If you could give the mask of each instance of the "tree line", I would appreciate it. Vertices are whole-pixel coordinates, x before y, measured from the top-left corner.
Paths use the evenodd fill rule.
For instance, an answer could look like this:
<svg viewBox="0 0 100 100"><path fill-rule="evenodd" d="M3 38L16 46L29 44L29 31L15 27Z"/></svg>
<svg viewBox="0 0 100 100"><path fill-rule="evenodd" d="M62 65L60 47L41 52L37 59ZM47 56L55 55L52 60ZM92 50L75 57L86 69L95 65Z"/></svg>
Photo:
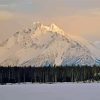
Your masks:
<svg viewBox="0 0 100 100"><path fill-rule="evenodd" d="M42 67L44 66L40 67L31 67L33 66L25 67L26 66L22 67L21 66L19 67L15 66L11 67L11 66L6 67L4 66L0 66L0 84L13 83L23 83L27 82L38 83L45 83L62 82L89 82L100 81L100 67L98 66L92 66L94 67L88 66L63 66L65 67L59 66L54 66Z"/></svg>

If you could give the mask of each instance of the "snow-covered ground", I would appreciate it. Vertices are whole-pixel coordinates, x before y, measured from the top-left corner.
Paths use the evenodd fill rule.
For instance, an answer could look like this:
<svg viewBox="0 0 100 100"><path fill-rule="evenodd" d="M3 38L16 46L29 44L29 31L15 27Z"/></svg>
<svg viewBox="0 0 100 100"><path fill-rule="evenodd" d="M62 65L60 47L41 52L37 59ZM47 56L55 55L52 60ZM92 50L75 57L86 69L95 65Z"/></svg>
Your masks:
<svg viewBox="0 0 100 100"><path fill-rule="evenodd" d="M11 85L1 85L0 88L0 100L100 100L100 83L59 83L55 84L23 84L17 85L19 84Z"/></svg>

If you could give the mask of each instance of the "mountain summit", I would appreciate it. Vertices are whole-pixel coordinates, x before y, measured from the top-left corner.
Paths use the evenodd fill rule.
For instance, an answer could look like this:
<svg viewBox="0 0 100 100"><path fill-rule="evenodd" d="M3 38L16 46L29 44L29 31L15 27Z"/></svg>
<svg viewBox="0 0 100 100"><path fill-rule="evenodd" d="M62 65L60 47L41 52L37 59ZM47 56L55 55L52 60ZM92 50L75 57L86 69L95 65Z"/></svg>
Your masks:
<svg viewBox="0 0 100 100"><path fill-rule="evenodd" d="M32 28L28 28L19 32L17 32L5 41L0 44L0 65L9 66L7 65L16 66L28 66L30 65L38 67L39 66L47 66L52 65L50 66L57 65L63 65L61 66L70 65L92 65L96 64L99 65L100 63L100 50L93 44L84 39L77 37L70 36L70 35L65 33L64 31L54 24L48 25L49 26L44 25L39 22L36 22L35 24L34 22Z"/></svg>
<svg viewBox="0 0 100 100"><path fill-rule="evenodd" d="M51 25L47 26L44 25L39 22L35 22L34 24L33 22L33 27L35 31L38 30L40 31L40 29L42 33L43 32L49 31L55 33L61 34L64 35L64 31L58 27L58 26L53 23Z"/></svg>

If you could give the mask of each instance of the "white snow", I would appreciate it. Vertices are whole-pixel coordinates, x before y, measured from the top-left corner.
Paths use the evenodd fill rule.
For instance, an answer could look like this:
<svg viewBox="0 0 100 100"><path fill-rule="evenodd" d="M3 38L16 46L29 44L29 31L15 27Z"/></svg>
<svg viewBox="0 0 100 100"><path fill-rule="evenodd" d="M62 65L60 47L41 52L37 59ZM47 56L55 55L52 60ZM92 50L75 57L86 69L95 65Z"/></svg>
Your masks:
<svg viewBox="0 0 100 100"><path fill-rule="evenodd" d="M100 100L100 83L58 83L54 84L23 84L17 85L19 84L13 85L6 85L0 86L0 100Z"/></svg>
<svg viewBox="0 0 100 100"><path fill-rule="evenodd" d="M96 44L97 48L99 48L100 50L100 41L95 41L94 44L95 46Z"/></svg>
<svg viewBox="0 0 100 100"><path fill-rule="evenodd" d="M82 45L86 46L88 48L91 53L91 55L93 55L95 57L99 58L100 56L100 47L99 49L100 42L98 41L97 43L97 41L94 43L91 42L83 38L82 37L69 35L72 39L77 41L78 42ZM98 48L97 46L98 44Z"/></svg>
<svg viewBox="0 0 100 100"><path fill-rule="evenodd" d="M17 32L14 34L4 42L0 44L0 65L6 65L4 66L13 65L11 66L16 65L18 66L23 65L29 66L30 65L35 66L39 66L46 65L44 66L51 65L74 65L72 64L79 65L93 65L95 64L100 65L100 49L98 48L92 43L82 38L78 37L76 37L76 38L65 33L64 31L54 24L52 24L48 26L46 26L38 22L33 24L33 27L29 28L26 29L19 32Z"/></svg>

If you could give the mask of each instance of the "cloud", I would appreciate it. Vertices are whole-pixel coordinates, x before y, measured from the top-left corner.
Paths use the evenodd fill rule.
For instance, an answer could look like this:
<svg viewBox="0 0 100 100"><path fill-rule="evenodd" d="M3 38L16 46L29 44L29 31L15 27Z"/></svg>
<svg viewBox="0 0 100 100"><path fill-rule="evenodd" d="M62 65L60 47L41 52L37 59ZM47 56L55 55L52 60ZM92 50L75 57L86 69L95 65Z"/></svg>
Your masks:
<svg viewBox="0 0 100 100"><path fill-rule="evenodd" d="M97 15L100 16L100 8L94 8L96 9L91 9L87 11L89 12L93 15Z"/></svg>
<svg viewBox="0 0 100 100"><path fill-rule="evenodd" d="M0 8L13 11L27 12L36 13L41 13L45 15L47 14L51 15L49 14L62 13L60 14L64 13L68 13L71 14L69 13L72 12L73 14L73 11L71 11L70 10L71 9L74 9L72 10L77 9L75 10L80 9L82 10L86 9L84 10L89 9L100 8L100 0L1 0L0 3L1 8L0 6ZM65 10L69 11L66 9L69 9L69 10L70 12L65 12L67 11Z"/></svg>
<svg viewBox="0 0 100 100"><path fill-rule="evenodd" d="M6 11L0 11L0 21L8 20L12 18L13 17L13 13Z"/></svg>

